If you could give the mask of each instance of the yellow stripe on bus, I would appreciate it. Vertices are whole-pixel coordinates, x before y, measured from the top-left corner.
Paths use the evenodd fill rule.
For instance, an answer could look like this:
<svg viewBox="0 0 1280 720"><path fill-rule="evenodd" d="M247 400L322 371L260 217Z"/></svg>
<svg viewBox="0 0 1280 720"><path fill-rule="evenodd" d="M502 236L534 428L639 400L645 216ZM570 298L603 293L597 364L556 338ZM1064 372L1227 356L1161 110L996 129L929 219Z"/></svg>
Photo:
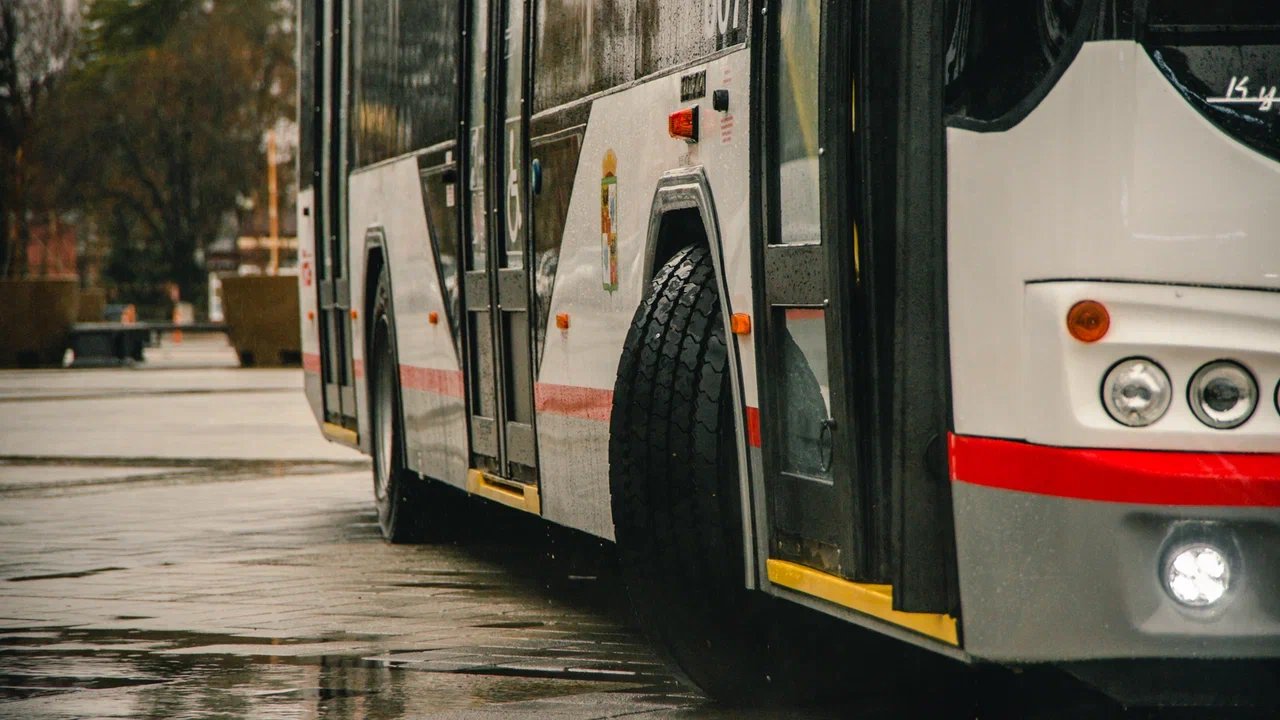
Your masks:
<svg viewBox="0 0 1280 720"><path fill-rule="evenodd" d="M541 513L539 492L536 486L506 480L477 469L470 469L468 476L468 492L536 515Z"/></svg>
<svg viewBox="0 0 1280 720"><path fill-rule="evenodd" d="M892 586L855 583L802 565L770 558L767 562L768 577L772 583L837 604L950 644L958 646L957 621L949 615L895 611L892 606Z"/></svg>
<svg viewBox="0 0 1280 720"><path fill-rule="evenodd" d="M322 431L325 436L338 441L352 445L358 445L358 434L354 431L333 423L325 422L323 424Z"/></svg>

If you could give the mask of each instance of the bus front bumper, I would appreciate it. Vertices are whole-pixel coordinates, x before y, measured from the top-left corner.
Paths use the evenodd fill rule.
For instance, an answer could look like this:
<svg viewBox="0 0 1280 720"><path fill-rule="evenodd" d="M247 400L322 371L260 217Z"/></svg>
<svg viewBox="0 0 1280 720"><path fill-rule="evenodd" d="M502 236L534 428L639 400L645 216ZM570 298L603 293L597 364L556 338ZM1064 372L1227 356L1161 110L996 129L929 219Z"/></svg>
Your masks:
<svg viewBox="0 0 1280 720"><path fill-rule="evenodd" d="M1280 658L1280 454L1233 454L1055 448L1005 440L952 436L951 466L965 650L977 658L1000 662L1061 662L1158 658ZM1165 581L1171 561L1182 548L1213 546L1229 561L1227 592L1209 606L1193 607L1180 603Z"/></svg>

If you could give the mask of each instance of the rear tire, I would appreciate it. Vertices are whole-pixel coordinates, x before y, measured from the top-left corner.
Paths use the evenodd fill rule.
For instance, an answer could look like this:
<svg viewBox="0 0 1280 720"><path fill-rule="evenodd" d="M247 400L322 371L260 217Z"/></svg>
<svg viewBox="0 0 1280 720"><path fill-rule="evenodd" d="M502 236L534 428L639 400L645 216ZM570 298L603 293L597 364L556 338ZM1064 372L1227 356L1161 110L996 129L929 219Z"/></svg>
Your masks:
<svg viewBox="0 0 1280 720"><path fill-rule="evenodd" d="M465 497L436 481L425 479L406 467L405 458L402 403L395 329L392 313L389 270L383 266L376 289L369 347L370 371L369 377L370 411L373 457L373 486L379 524L383 537L390 543L419 543L453 539L460 524L460 510Z"/></svg>

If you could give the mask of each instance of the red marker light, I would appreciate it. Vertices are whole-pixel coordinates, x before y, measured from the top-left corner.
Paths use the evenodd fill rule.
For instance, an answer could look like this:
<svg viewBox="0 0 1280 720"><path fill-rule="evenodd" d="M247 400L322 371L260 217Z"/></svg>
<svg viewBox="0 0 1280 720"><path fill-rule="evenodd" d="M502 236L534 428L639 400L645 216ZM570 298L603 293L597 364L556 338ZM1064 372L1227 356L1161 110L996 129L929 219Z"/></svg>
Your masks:
<svg viewBox="0 0 1280 720"><path fill-rule="evenodd" d="M674 138L682 139L689 143L698 143L698 107L694 106L669 114L669 134Z"/></svg>

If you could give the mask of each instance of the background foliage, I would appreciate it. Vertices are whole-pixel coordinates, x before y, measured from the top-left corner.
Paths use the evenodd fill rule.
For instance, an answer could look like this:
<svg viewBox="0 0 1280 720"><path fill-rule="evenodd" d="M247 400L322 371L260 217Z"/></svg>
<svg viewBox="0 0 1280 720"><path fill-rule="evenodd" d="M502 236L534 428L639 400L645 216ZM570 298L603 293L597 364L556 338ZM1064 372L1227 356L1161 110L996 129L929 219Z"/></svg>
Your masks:
<svg viewBox="0 0 1280 720"><path fill-rule="evenodd" d="M203 254L231 210L265 200L265 134L294 115L295 86L293 8L292 0L89 0L80 12L70 13L72 48L61 61L50 55L35 67L48 69L49 79L27 128L14 135L30 174L27 187L40 186L19 203L10 198L9 211L14 217L41 211L78 211L111 241L106 275L125 301L148 301L168 282L176 283L184 299L199 300L204 296ZM57 4L57 0L4 0L30 16ZM17 47L34 26L20 23L6 35L0 32L0 51L5 37L17 38ZM21 273L18 263L10 262L9 275Z"/></svg>

